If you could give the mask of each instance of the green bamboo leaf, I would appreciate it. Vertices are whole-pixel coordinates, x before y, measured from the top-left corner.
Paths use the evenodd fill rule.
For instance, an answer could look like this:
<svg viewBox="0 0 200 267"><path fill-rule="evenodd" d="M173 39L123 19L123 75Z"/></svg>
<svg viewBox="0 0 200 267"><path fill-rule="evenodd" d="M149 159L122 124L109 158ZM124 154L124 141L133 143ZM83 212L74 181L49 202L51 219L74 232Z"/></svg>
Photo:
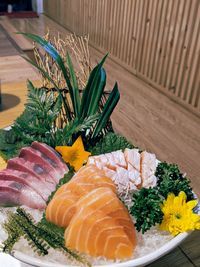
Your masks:
<svg viewBox="0 0 200 267"><path fill-rule="evenodd" d="M106 125L109 119L111 114L118 102L120 98L120 94L119 92L117 83L115 83L115 85L104 107L100 117L95 127L94 131L92 135L92 138L94 138L98 136L98 135Z"/></svg>
<svg viewBox="0 0 200 267"><path fill-rule="evenodd" d="M87 116L90 116L96 113L99 108L99 103L102 97L106 83L106 73L104 69L102 67L100 70L100 75L99 79L96 79L91 92L91 97L88 110Z"/></svg>
<svg viewBox="0 0 200 267"><path fill-rule="evenodd" d="M61 92L60 91L59 87L57 85L45 70L38 66L35 62L31 60L26 57L22 56L22 58L26 60L28 62L33 66L39 70L54 86L60 96L61 96L62 100L65 110L67 116L69 121L72 119L70 109L70 107L67 101L66 102Z"/></svg>
<svg viewBox="0 0 200 267"><path fill-rule="evenodd" d="M87 115L89 106L90 106L93 89L95 92L96 83L97 85L98 80L100 80L101 70L102 67L108 55L109 54L106 54L101 61L92 71L89 77L88 82L84 90L83 89L83 94L81 102L81 111L82 117L88 116Z"/></svg>
<svg viewBox="0 0 200 267"><path fill-rule="evenodd" d="M77 79L75 73L71 59L69 54L67 52L67 63L69 68L70 76L71 78L74 91L74 102L75 108L74 106L75 110L74 109L75 113L75 114L78 118L80 114L80 109L81 101L79 91Z"/></svg>
<svg viewBox="0 0 200 267"><path fill-rule="evenodd" d="M16 34L21 34L32 40L42 46L45 51L55 60L57 64L60 68L62 72L66 82L67 86L69 90L70 96L71 98L74 111L75 111L75 94L74 90L72 86L69 78L63 61L57 50L48 42L44 39L39 36L29 33L19 32Z"/></svg>

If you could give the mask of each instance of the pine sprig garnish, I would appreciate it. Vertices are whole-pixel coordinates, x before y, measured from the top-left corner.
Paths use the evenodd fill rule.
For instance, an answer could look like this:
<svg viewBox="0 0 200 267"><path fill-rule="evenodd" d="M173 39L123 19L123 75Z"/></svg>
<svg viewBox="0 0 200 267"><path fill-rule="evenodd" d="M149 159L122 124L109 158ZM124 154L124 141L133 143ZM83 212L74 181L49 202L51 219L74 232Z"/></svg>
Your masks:
<svg viewBox="0 0 200 267"><path fill-rule="evenodd" d="M161 194L165 199L169 193L173 193L177 196L179 192L184 191L186 193L188 201L194 199L194 195L192 191L192 189L190 185L190 180L181 173L177 165L175 164L171 164L164 162L162 162L158 164L155 175L158 179L157 184L159 194Z"/></svg>
<svg viewBox="0 0 200 267"><path fill-rule="evenodd" d="M153 226L161 223L163 218L163 214L160 206L163 200L161 196L159 195L157 190L153 188L142 188L141 190L133 194L133 199L132 197L133 204L130 209L131 216L132 214L137 222L135 224L137 231L142 231L143 234Z"/></svg>

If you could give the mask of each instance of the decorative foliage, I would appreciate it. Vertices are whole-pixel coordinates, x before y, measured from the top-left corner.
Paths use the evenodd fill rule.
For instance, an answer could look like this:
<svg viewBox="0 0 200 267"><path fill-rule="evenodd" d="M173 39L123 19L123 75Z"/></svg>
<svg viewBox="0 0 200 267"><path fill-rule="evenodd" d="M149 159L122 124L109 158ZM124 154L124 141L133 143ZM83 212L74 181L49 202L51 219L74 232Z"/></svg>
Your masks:
<svg viewBox="0 0 200 267"><path fill-rule="evenodd" d="M164 215L163 220L160 226L161 231L162 230L169 231L171 234L175 236L180 233L185 232L192 230L199 229L200 231L200 215L193 213L193 210L198 203L198 200L193 200L186 202L187 198L187 195L182 191L177 195L179 196L176 196L172 193L168 194L166 201L165 199L161 208Z"/></svg>
<svg viewBox="0 0 200 267"><path fill-rule="evenodd" d="M4 229L8 232L8 237L3 243L3 252L10 253L12 250L15 243L23 236L28 242L29 246L31 246L35 252L36 252L40 255L47 255L50 247L55 249L59 249L66 253L68 257L84 265L90 266L89 262L86 261L84 257L81 256L75 252L65 247L64 240L64 231L53 225L50 227L44 219L40 222L36 223L30 214L28 214L25 210L21 208L17 208L15 213L11 212L8 214L8 218L7 222L3 225Z"/></svg>
<svg viewBox="0 0 200 267"><path fill-rule="evenodd" d="M165 198L167 197L169 193L173 193L177 196L182 190L186 193L188 200L194 199L194 195L193 194L192 189L190 186L190 180L183 176L183 175L180 171L177 165L164 162L162 162L158 164L155 175L158 179L157 185L159 194L163 196Z"/></svg>
<svg viewBox="0 0 200 267"><path fill-rule="evenodd" d="M87 84L81 93L75 71L69 54L66 55L66 63L63 58L52 44L46 40L34 34L21 33L32 40L43 48L57 66L64 79L66 88L59 88L50 73L41 64L37 64L27 58L24 58L38 69L41 74L54 86L53 92L62 100L62 106L57 121L64 121L64 123L60 123L60 127L58 124L58 129L63 129L67 125L75 120L80 123L98 114L100 114L94 123L82 133L83 140L90 143L92 139L94 144L96 139L105 134L108 130L112 131L110 120L110 117L114 109L118 102L120 97L117 82L115 85L108 98L105 101L105 92L104 91L106 83L106 74L103 65L106 59L107 55L100 62L91 72Z"/></svg>
<svg viewBox="0 0 200 267"><path fill-rule="evenodd" d="M21 116L17 118L13 127L12 128L16 135L22 139L26 143L30 143L35 140L41 141L46 143L50 145L54 145L54 134L56 130L56 121L61 109L62 105L62 100L59 94L56 100L54 100L54 96L52 92L47 93L45 89L38 89L34 87L32 83L28 80L28 98L25 111Z"/></svg>
<svg viewBox="0 0 200 267"><path fill-rule="evenodd" d="M156 189L152 188L146 189L147 188L142 188L142 189L134 194L133 195L133 204L130 209L131 216L132 214L137 222L135 224L137 231L142 231L143 234L153 226L162 222L163 217L163 213L160 206L162 202L162 198L161 197L158 193Z"/></svg>
<svg viewBox="0 0 200 267"><path fill-rule="evenodd" d="M61 154L63 159L65 162L70 164L74 168L76 172L82 167L85 162L86 164L88 157L92 154L89 152L85 151L83 143L81 136L79 136L72 146L56 146L56 148L55 149Z"/></svg>
<svg viewBox="0 0 200 267"><path fill-rule="evenodd" d="M52 37L49 31L43 38L54 47L55 47L65 64L65 66L69 72L68 66L66 60L66 55L68 50L74 56L76 60L77 65L76 75L80 88L84 88L87 82L91 69L90 57L89 50L89 36L80 37L74 34L69 34L63 37L59 32L57 36ZM58 88L65 88L65 79L60 71L59 67L50 55L46 51L42 56L38 47L37 48L36 43L34 43L34 54L37 65L45 71L52 79ZM44 74L41 72L43 86L51 89L55 85L50 81L48 80Z"/></svg>
<svg viewBox="0 0 200 267"><path fill-rule="evenodd" d="M107 133L93 148L92 146L90 150L93 156L94 155L98 155L112 152L113 151L119 150L123 150L126 148L134 148L134 144L133 146L130 142L128 142L126 138L118 134L110 132L111 133Z"/></svg>
<svg viewBox="0 0 200 267"><path fill-rule="evenodd" d="M25 144L19 140L17 138L15 134L12 129L7 131L7 130L0 129L0 156L6 161L11 158L16 156L21 148L24 146L25 146Z"/></svg>

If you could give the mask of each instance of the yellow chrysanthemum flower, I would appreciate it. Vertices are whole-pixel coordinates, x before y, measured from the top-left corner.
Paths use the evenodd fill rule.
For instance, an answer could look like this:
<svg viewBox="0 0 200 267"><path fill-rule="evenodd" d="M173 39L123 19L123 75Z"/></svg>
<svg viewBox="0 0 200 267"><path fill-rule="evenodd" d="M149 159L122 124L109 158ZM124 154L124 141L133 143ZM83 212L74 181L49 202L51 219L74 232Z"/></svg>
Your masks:
<svg viewBox="0 0 200 267"><path fill-rule="evenodd" d="M176 196L172 193L169 194L167 198L163 203L161 207L162 211L164 214L163 220L160 226L161 231L162 230L169 231L171 234L175 236L180 233L189 231L191 230L200 229L200 215L193 213L193 208L197 205L198 201L199 200L193 200L186 202L187 198L185 192L181 191L178 196Z"/></svg>
<svg viewBox="0 0 200 267"><path fill-rule="evenodd" d="M88 157L92 154L89 152L85 151L83 143L81 136L74 142L75 143L71 146L56 146L56 148L55 148L62 156L62 157L66 163L69 163L73 168L74 166L75 171L78 171L88 159Z"/></svg>
<svg viewBox="0 0 200 267"><path fill-rule="evenodd" d="M0 170L2 170L6 168L7 165L6 161L3 159L4 158L0 156Z"/></svg>

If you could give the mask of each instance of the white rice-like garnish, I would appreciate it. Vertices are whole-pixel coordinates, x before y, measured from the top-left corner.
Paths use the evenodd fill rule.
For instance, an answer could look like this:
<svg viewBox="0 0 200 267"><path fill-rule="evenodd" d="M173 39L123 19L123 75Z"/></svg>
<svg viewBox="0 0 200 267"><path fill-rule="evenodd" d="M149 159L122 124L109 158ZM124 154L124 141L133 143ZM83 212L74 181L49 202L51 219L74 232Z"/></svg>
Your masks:
<svg viewBox="0 0 200 267"><path fill-rule="evenodd" d="M137 245L132 258L127 260L136 259L142 257L146 255L155 251L172 239L173 237L167 233L159 230L155 227L143 234L137 232ZM23 237L15 244L14 249L30 256L53 263L57 263L65 265L77 265L77 261L73 261L67 256L62 251L53 249L49 249L49 254L45 256L40 256L32 250L27 241ZM93 264L91 265L105 265L111 263L122 262L118 260L116 261L108 260L104 257L93 257L87 256L87 260ZM28 213L30 213L34 218L36 222L40 221L43 213L41 211L35 210L25 207L24 207ZM6 221L7 217L6 212L9 211L15 211L15 208L0 208L0 225ZM5 240L8 236L1 226L0 231L0 241Z"/></svg>

